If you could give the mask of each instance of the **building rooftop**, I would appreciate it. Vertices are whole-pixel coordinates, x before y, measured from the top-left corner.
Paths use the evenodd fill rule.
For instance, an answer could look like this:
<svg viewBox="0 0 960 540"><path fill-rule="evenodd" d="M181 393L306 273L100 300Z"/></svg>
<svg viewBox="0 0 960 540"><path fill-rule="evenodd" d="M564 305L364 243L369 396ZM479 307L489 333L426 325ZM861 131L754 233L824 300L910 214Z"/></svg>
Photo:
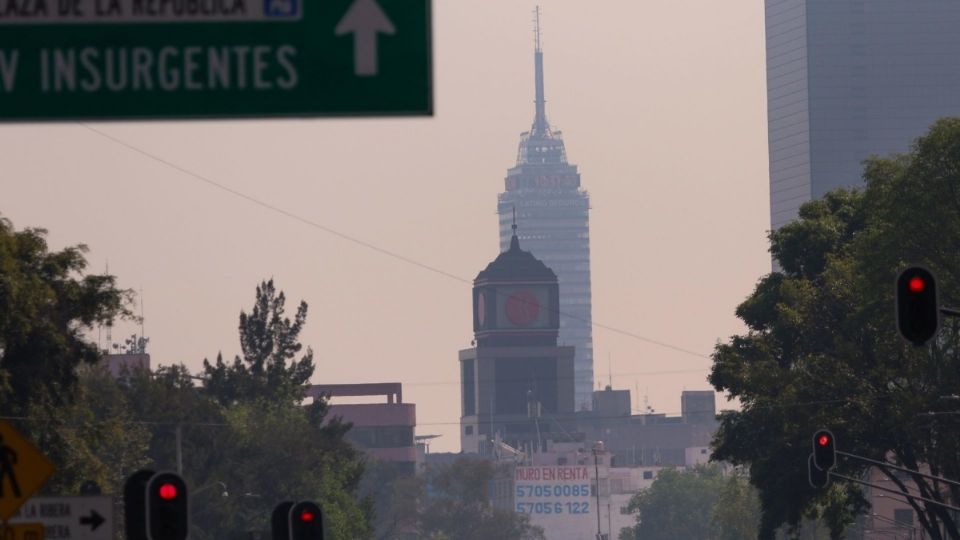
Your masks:
<svg viewBox="0 0 960 540"><path fill-rule="evenodd" d="M557 276L548 266L534 256L531 252L522 250L519 243L515 228L509 249L499 254L496 259L477 275L475 283L506 280L513 281L523 280L557 282Z"/></svg>

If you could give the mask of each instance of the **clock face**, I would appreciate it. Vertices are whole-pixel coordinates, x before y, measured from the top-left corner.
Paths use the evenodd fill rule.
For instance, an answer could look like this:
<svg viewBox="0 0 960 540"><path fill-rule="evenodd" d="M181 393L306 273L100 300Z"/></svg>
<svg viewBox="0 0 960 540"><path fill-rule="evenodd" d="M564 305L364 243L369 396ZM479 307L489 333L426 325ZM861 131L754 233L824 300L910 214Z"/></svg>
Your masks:
<svg viewBox="0 0 960 540"><path fill-rule="evenodd" d="M535 295L527 291L519 291L510 295L507 300L505 308L507 316L512 323L518 326L528 326L536 320L540 312L540 305L538 300Z"/></svg>
<svg viewBox="0 0 960 540"><path fill-rule="evenodd" d="M479 326L483 328L485 321L485 315L486 311L485 300L485 296L484 292L479 292L477 302L477 318Z"/></svg>

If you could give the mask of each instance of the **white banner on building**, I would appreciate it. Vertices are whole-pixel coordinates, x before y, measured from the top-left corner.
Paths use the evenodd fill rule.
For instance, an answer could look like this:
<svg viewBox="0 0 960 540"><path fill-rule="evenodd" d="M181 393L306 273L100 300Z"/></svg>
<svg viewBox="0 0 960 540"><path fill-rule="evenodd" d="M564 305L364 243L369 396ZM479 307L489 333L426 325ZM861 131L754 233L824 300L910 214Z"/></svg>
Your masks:
<svg viewBox="0 0 960 540"><path fill-rule="evenodd" d="M595 534L596 518L596 510L591 494L592 477L590 468L586 466L517 466L515 472L515 488L514 499L517 512L529 515L531 523L544 528L546 539L557 540L592 538L591 533Z"/></svg>

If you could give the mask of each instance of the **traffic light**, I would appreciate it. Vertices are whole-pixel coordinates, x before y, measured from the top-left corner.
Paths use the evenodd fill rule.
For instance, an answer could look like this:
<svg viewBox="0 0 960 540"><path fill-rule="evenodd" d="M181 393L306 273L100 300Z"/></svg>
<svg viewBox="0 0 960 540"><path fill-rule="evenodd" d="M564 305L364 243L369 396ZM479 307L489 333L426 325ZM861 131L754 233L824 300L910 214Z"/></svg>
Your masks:
<svg viewBox="0 0 960 540"><path fill-rule="evenodd" d="M936 335L940 325L940 312L936 279L930 271L920 266L912 266L903 270L896 279L896 308L897 326L900 333L905 339L917 346L923 345Z"/></svg>
<svg viewBox="0 0 960 540"><path fill-rule="evenodd" d="M808 481L811 487L816 488L822 488L829 484L829 474L827 470L822 470L815 465L814 460L814 455L812 452L808 458Z"/></svg>
<svg viewBox="0 0 960 540"><path fill-rule="evenodd" d="M829 430L821 429L814 434L813 441L813 465L825 473L834 467L836 463L836 454L835 439L833 435Z"/></svg>
<svg viewBox="0 0 960 540"><path fill-rule="evenodd" d="M289 518L290 540L323 540L323 533L322 512L319 506L312 502L305 501L294 504L291 508L289 514Z"/></svg>
<svg viewBox="0 0 960 540"><path fill-rule="evenodd" d="M278 504L274 509L271 515L271 522L272 540L290 540L290 525L289 521L290 511L295 503L292 501L286 501Z"/></svg>
<svg viewBox="0 0 960 540"><path fill-rule="evenodd" d="M147 540L187 540L189 529L188 491L186 484L180 476L171 472L162 472L152 476L147 484L146 495L147 508L146 517Z"/></svg>
<svg viewBox="0 0 960 540"><path fill-rule="evenodd" d="M132 474L124 483L124 520L127 540L148 540L146 530L146 490L149 480L156 474L154 470L141 469Z"/></svg>

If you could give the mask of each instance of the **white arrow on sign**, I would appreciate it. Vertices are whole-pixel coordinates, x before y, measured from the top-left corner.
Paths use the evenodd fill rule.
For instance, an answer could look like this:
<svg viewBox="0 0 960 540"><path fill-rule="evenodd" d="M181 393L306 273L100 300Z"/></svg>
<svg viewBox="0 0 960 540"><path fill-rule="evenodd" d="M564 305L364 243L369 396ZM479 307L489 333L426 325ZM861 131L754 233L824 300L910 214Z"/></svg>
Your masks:
<svg viewBox="0 0 960 540"><path fill-rule="evenodd" d="M377 34L382 33L390 35L394 34L396 30L393 24L375 0L355 0L335 28L335 35L340 36L350 33L354 34L354 56L355 76L375 76L378 72Z"/></svg>
<svg viewBox="0 0 960 540"><path fill-rule="evenodd" d="M11 519L10 523L38 522L43 524L47 530L47 537L66 538L73 540L113 540L113 499L107 496L66 496L64 497L35 497L27 500L16 515Z"/></svg>

